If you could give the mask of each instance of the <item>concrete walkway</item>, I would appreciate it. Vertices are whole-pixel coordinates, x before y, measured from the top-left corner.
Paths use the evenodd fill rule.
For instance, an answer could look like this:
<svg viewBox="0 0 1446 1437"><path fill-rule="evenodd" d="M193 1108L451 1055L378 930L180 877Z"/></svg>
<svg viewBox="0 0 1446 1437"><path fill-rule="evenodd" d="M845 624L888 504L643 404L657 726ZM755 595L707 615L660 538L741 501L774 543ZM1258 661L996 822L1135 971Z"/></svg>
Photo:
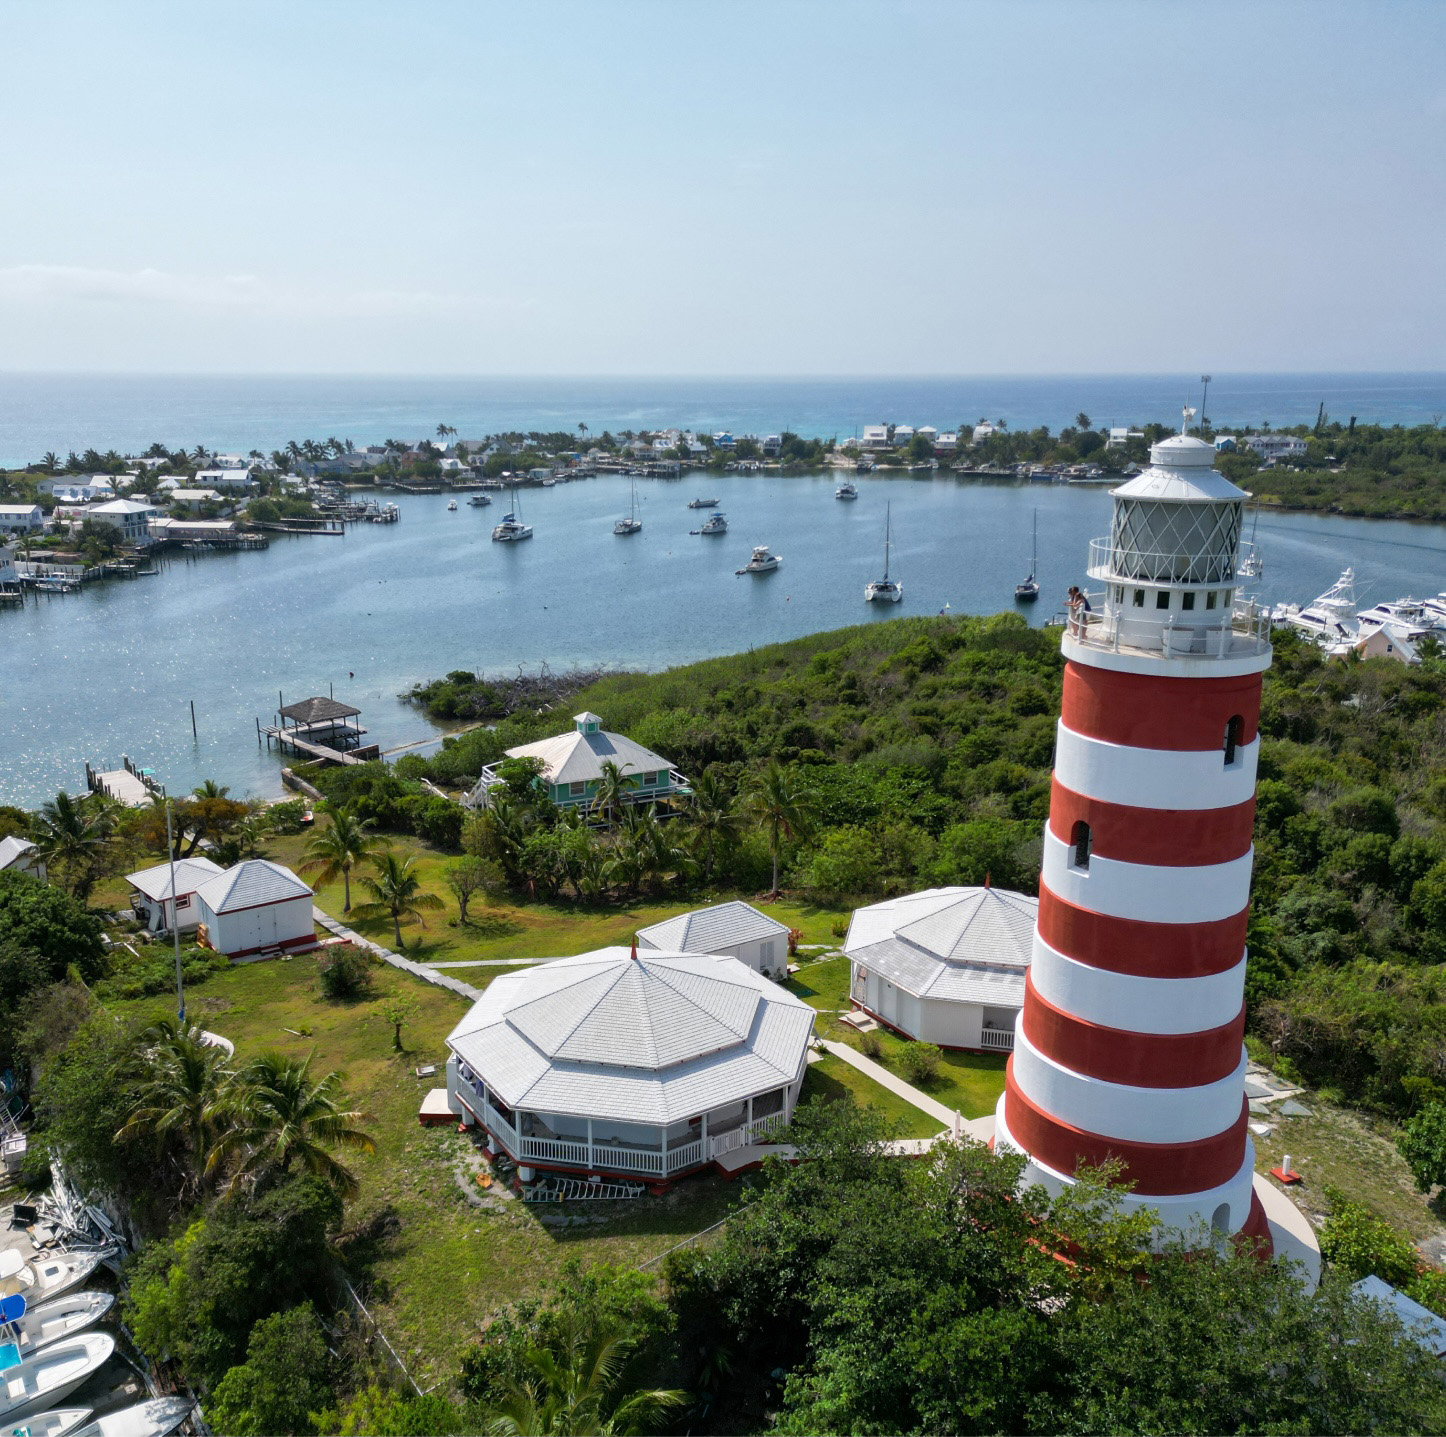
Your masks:
<svg viewBox="0 0 1446 1437"><path fill-rule="evenodd" d="M440 962L426 965L431 968L440 970L485 967L541 966L553 962L564 961L559 957L551 958L524 958L481 960L460 960Z"/></svg>
<svg viewBox="0 0 1446 1437"><path fill-rule="evenodd" d="M853 1066L878 1084L939 1121L952 1132L956 1123L963 1120L957 1111L946 1106L899 1078L884 1067L846 1044L819 1039L820 1046L828 1052Z"/></svg>
<svg viewBox="0 0 1446 1437"><path fill-rule="evenodd" d="M417 978L452 992L474 1002L482 996L482 991L444 974L436 972L434 968L416 963L363 937L331 917L314 905L313 910L314 921L330 933L372 953L382 961Z"/></svg>

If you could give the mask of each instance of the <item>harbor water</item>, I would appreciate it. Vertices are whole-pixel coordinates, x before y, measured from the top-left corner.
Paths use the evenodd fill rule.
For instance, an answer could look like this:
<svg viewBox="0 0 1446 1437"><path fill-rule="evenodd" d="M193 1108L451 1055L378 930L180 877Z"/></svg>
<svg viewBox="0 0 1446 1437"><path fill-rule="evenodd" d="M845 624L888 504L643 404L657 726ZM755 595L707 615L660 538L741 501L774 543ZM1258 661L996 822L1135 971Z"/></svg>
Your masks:
<svg viewBox="0 0 1446 1437"><path fill-rule="evenodd" d="M1037 625L1060 611L1067 586L1083 582L1088 540L1107 532L1110 503L1105 487L959 482L950 477L863 477L853 504L832 497L841 476L696 475L638 484L641 534L615 538L611 524L628 510L628 480L614 476L522 491L522 513L536 537L514 545L489 541L510 496L495 492L490 507L448 509L445 495L397 496L399 524L351 526L344 537L274 537L270 550L172 557L158 577L97 582L77 593L41 597L0 615L5 721L0 727L0 802L29 806L83 785L84 764L118 768L124 753L177 792L211 778L258 797L279 793L279 759L256 742L256 719L269 723L278 703L329 692L360 709L369 738L388 748L426 738L435 728L401 696L415 683L459 668L486 673L577 667L653 670L850 624L941 612L990 613L1013 608L1013 587L1029 571L1031 516L1038 513L1040 601L1019 611ZM1352 565L1360 603L1446 590L1446 527L1263 512L1257 526L1266 572L1254 588L1263 599L1309 601ZM892 573L905 586L902 604L866 605L863 586L882 571L886 500L893 515ZM693 536L707 513L686 507L696 495L716 496L731 526L723 538ZM736 576L754 544L768 544L784 561L772 575Z"/></svg>

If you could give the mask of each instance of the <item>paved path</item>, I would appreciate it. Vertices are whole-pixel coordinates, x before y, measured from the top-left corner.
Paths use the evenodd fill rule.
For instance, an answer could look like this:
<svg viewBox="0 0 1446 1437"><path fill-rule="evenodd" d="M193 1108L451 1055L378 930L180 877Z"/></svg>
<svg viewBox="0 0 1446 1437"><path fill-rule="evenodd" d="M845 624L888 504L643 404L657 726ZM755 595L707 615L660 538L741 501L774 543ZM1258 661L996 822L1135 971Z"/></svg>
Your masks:
<svg viewBox="0 0 1446 1437"><path fill-rule="evenodd" d="M957 1111L946 1106L899 1078L884 1067L846 1044L820 1039L820 1044L826 1051L848 1063L885 1088L939 1121L952 1132L956 1123L963 1120Z"/></svg>
<svg viewBox="0 0 1446 1437"><path fill-rule="evenodd" d="M451 969L485 967L539 966L553 962L564 961L559 957L538 959L526 958L482 960L462 960L433 963L425 966L434 969Z"/></svg>
<svg viewBox="0 0 1446 1437"><path fill-rule="evenodd" d="M357 946L371 952L385 963L434 985L446 989L474 1002L482 996L482 991L425 965L418 964L357 934L313 905L314 921L335 936L348 940Z"/></svg>

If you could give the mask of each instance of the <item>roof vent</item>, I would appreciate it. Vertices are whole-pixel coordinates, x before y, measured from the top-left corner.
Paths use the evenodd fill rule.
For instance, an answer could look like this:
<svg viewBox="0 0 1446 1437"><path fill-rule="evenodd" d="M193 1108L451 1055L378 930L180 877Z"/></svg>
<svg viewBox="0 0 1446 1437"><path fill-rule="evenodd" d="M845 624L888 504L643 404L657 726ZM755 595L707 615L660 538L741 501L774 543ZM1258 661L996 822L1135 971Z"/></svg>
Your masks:
<svg viewBox="0 0 1446 1437"><path fill-rule="evenodd" d="M588 711L584 711L574 716L574 720L577 731L582 734L595 734L600 732L602 720L599 716Z"/></svg>

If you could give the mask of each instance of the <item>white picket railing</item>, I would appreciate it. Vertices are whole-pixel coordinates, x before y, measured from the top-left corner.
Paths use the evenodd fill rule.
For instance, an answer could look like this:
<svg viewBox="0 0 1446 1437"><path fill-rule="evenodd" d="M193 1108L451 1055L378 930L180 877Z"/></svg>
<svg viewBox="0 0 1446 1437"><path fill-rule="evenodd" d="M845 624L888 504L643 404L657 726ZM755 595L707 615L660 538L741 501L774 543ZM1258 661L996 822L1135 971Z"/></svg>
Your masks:
<svg viewBox="0 0 1446 1437"><path fill-rule="evenodd" d="M585 1167L589 1166L589 1146L587 1142L529 1137L521 1137L520 1150L516 1156L551 1162L561 1162Z"/></svg>
<svg viewBox="0 0 1446 1437"><path fill-rule="evenodd" d="M786 1126L787 1116L783 1113L777 1113L741 1125L730 1132L712 1139L712 1154L714 1158L760 1140L769 1133Z"/></svg>
<svg viewBox="0 0 1446 1437"><path fill-rule="evenodd" d="M981 1032L981 1046L984 1050L1007 1051L1012 1051L1014 1046L1015 1034L1013 1029L997 1029L983 1028Z"/></svg>

